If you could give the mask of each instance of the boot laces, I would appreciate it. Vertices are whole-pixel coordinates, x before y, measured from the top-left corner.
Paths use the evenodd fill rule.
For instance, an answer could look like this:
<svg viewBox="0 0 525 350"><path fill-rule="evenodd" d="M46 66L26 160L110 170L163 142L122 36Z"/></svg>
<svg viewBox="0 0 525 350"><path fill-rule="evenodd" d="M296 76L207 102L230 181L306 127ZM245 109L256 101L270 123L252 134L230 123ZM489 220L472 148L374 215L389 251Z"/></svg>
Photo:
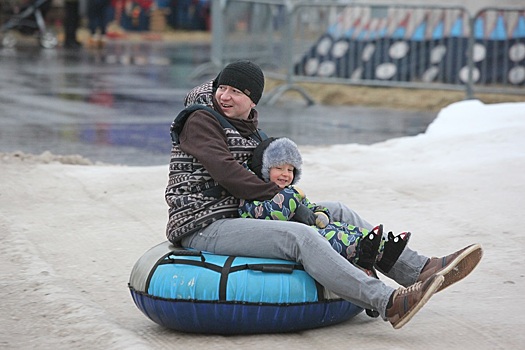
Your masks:
<svg viewBox="0 0 525 350"><path fill-rule="evenodd" d="M418 292L421 288L423 283L422 282L418 282L408 287L404 288L401 289L398 294L400 296L412 293L413 292Z"/></svg>

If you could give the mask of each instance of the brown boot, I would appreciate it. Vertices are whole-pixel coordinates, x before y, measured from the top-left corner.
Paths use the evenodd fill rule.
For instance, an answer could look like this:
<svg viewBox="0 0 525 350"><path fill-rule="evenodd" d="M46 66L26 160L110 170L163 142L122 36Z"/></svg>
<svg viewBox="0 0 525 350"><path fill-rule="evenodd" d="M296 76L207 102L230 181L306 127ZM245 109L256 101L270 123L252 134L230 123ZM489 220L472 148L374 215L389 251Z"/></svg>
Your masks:
<svg viewBox="0 0 525 350"><path fill-rule="evenodd" d="M402 287L395 291L392 298L392 306L386 310L386 315L387 319L392 325L396 329L403 327L425 304L441 285L444 281L444 277L440 275L433 275L424 282L418 282L406 288Z"/></svg>
<svg viewBox="0 0 525 350"><path fill-rule="evenodd" d="M445 280L437 292L438 292L459 281L472 272L482 258L483 252L480 244L473 244L447 256L439 258L434 257L430 258L418 277L418 281L424 281L434 274L443 275Z"/></svg>

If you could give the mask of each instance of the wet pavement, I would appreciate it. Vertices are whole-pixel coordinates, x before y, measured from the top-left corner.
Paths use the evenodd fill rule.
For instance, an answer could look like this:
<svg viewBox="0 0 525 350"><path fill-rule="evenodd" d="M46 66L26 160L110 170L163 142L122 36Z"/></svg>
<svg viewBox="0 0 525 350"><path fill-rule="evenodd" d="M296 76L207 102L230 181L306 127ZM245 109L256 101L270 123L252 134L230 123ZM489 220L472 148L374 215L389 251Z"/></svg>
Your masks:
<svg viewBox="0 0 525 350"><path fill-rule="evenodd" d="M120 42L110 42L103 51L52 49L48 50L29 45L12 49L0 48L0 152L22 152L40 154L45 151L60 155L78 154L93 161L131 165L161 165L168 163L170 146L169 127L173 119L182 108L185 94L194 86L205 80L196 81L189 78L196 69L210 60L210 47L206 44L169 43L165 42ZM276 106L258 105L261 118L260 125L269 135L290 137L300 145L321 145L355 143L370 144L401 136L415 135L423 132L437 114L432 112L408 112L360 107L307 105L299 101L287 102L284 96Z"/></svg>

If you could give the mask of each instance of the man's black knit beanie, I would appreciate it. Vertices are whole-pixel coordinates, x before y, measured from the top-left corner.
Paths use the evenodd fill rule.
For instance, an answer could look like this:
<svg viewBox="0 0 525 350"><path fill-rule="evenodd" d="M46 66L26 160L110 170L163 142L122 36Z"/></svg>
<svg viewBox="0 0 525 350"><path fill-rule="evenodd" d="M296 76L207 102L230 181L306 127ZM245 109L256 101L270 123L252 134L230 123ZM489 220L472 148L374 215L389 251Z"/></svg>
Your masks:
<svg viewBox="0 0 525 350"><path fill-rule="evenodd" d="M231 63L224 68L216 79L215 86L224 85L228 85L240 90L249 97L256 104L258 103L262 95L264 88L264 76L262 71L259 66L250 61L244 60Z"/></svg>

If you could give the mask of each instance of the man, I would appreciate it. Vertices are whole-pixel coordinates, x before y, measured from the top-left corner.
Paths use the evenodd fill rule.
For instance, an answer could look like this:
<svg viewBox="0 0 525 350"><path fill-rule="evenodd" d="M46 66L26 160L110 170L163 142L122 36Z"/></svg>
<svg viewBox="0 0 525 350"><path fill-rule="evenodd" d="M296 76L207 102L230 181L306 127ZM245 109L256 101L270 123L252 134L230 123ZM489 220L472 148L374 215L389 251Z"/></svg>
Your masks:
<svg viewBox="0 0 525 350"><path fill-rule="evenodd" d="M81 47L81 43L77 39L77 32L79 25L80 21L79 4L79 0L65 0L64 5L64 33L65 37L63 46L68 49L77 49Z"/></svg>
<svg viewBox="0 0 525 350"><path fill-rule="evenodd" d="M297 261L318 282L348 301L364 308L376 310L396 328L400 328L408 322L434 294L467 276L481 260L482 248L477 243L443 258L428 258L406 247L396 263L385 275L404 286L396 290L352 265L332 248L326 239L317 233L315 229L300 222L264 220L251 220L239 218L237 209L241 198L249 200L264 200L272 198L280 189L275 183L265 182L243 167L242 163L251 157L256 146L264 138L258 128L258 113L254 108L261 98L264 87L264 75L258 66L248 61L237 61L226 66L212 83L191 92L198 100L209 101L211 108L194 105L181 112L172 126L173 146L171 156L169 180L165 195L169 208L167 238L175 244L224 255L264 257ZM339 202L318 202L331 212L333 219L371 230L372 226L349 208Z"/></svg>

